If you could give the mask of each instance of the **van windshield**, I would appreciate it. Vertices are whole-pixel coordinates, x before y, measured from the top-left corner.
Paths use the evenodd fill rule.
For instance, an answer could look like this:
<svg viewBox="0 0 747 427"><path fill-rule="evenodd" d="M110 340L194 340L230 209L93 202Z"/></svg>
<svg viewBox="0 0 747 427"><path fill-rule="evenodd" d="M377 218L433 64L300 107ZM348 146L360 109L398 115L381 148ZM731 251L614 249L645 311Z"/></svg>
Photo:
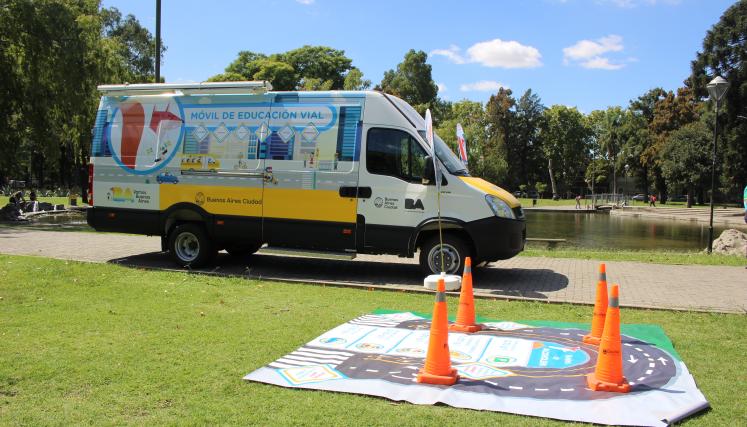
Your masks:
<svg viewBox="0 0 747 427"><path fill-rule="evenodd" d="M434 140L436 155L441 162L446 168L450 174L460 176L469 176L469 173L463 164L442 139L434 132ZM391 99L410 122L414 123L418 132L425 142L426 139L425 134L425 120L413 107L403 100L395 96L389 95L385 95Z"/></svg>
<svg viewBox="0 0 747 427"><path fill-rule="evenodd" d="M436 155L441 162L452 175L461 176L469 176L468 172L463 164L451 150L445 142L434 132L434 142ZM426 139L425 131L417 131L423 139Z"/></svg>

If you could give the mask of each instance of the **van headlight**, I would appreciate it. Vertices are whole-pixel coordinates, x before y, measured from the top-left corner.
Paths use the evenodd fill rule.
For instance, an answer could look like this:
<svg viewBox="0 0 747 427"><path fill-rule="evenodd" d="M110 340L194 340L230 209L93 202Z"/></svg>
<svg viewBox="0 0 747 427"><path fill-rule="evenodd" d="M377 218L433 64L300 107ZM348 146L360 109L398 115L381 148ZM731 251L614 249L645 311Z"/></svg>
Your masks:
<svg viewBox="0 0 747 427"><path fill-rule="evenodd" d="M512 219L516 219L512 211L512 210L506 202L499 198L491 195L486 195L485 198L487 203L496 216L503 218Z"/></svg>

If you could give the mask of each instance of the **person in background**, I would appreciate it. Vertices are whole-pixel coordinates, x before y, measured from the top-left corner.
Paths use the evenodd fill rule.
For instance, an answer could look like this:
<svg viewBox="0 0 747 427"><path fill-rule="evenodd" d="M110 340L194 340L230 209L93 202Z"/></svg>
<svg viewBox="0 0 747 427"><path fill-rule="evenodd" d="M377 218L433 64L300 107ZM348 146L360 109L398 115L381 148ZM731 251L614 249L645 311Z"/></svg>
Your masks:
<svg viewBox="0 0 747 427"><path fill-rule="evenodd" d="M579 195L581 194L577 195L575 199L576 203L575 209L581 209L581 203L580 205L581 195Z"/></svg>

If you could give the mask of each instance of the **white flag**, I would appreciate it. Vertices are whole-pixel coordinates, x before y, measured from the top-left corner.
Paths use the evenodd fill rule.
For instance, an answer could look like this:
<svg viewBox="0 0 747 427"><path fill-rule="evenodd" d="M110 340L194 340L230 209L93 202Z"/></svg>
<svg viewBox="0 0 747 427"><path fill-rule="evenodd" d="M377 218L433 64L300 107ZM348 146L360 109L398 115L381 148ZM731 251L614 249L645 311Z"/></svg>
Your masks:
<svg viewBox="0 0 747 427"><path fill-rule="evenodd" d="M459 122L456 126L456 132L458 148L458 151L460 159L465 166L465 168L468 164L467 155L466 142L463 129Z"/></svg>
<svg viewBox="0 0 747 427"><path fill-rule="evenodd" d="M441 175L436 154L434 138L432 118L431 114L429 109L427 109L425 114L426 134L426 140L429 146L431 152L430 154L432 157L434 168L437 192L440 193L441 181Z"/></svg>

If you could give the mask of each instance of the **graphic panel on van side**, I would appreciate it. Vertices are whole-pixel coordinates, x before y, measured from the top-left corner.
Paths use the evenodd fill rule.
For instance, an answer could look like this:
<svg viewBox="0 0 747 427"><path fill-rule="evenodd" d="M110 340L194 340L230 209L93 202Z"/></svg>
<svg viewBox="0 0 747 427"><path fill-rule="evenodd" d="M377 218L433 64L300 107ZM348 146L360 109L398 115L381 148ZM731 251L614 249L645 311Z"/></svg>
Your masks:
<svg viewBox="0 0 747 427"><path fill-rule="evenodd" d="M159 170L169 163L177 153L182 139L183 126L183 119L177 102L170 98L152 100L147 103L134 100L128 100L118 103L111 110L111 121L101 126L97 122L97 129L101 130L99 146L105 143L107 150L119 166L125 171L133 174L144 175L151 174Z"/></svg>

